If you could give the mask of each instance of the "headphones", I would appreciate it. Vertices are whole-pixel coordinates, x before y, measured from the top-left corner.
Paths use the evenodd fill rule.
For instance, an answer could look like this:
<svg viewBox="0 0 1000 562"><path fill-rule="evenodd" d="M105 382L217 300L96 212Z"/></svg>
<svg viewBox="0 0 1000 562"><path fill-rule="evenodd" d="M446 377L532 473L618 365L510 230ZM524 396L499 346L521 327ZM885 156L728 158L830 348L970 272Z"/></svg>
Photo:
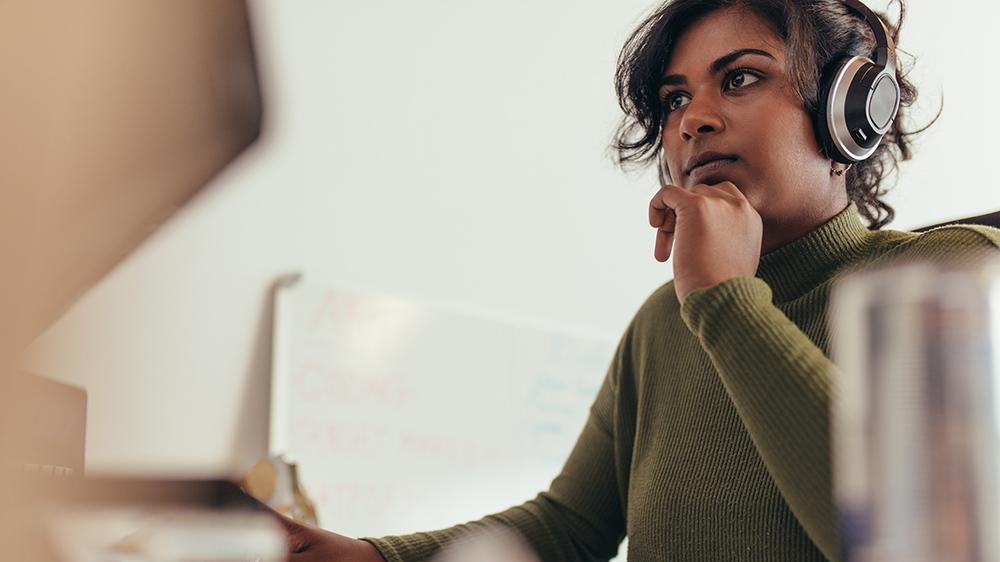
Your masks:
<svg viewBox="0 0 1000 562"><path fill-rule="evenodd" d="M858 0L841 0L847 7L863 15L873 32L876 40L875 60L858 56L845 56L832 60L824 70L819 85L819 109L814 116L814 126L819 144L829 158L845 164L863 161L873 154L895 118L900 104L900 88L896 78L896 64L895 45L882 20Z"/></svg>

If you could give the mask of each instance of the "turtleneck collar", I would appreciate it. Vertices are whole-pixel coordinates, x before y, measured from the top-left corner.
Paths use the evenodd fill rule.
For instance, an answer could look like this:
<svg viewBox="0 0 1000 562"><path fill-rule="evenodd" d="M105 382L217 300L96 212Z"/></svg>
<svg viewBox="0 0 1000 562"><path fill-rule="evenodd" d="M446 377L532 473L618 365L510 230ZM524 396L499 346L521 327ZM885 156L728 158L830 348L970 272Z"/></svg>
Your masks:
<svg viewBox="0 0 1000 562"><path fill-rule="evenodd" d="M861 221L856 204L852 201L847 207L828 221L801 237L762 256L760 260L757 276L766 282L771 288L775 302L786 302L799 297L818 285L839 269L863 257L867 240L871 233Z"/></svg>

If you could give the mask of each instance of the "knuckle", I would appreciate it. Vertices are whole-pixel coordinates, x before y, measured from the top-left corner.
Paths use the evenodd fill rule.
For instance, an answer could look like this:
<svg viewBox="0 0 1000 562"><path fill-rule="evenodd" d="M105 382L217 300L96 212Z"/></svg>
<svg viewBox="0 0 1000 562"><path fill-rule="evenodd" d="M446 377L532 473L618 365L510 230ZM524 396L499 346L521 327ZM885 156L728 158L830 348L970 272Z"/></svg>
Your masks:
<svg viewBox="0 0 1000 562"><path fill-rule="evenodd" d="M703 211L707 210L710 204L710 200L706 197L698 197L692 200L692 207L699 211Z"/></svg>

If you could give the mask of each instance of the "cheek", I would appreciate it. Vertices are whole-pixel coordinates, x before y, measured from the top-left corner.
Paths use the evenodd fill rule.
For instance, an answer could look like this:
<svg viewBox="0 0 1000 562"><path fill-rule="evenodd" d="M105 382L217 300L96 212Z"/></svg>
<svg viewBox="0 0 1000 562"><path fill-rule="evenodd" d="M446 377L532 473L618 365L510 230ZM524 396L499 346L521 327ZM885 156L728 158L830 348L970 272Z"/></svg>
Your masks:
<svg viewBox="0 0 1000 562"><path fill-rule="evenodd" d="M661 139L657 160L658 166L663 166L666 173L673 182L676 182L682 174L682 169L683 163L678 160L681 149L677 146L673 146L673 143Z"/></svg>
<svg viewBox="0 0 1000 562"><path fill-rule="evenodd" d="M829 161L821 152L815 138L811 121L806 111L786 111L777 114L786 116L784 118L770 122L767 133L761 137L761 141L754 150L768 161L771 168L780 175L799 178L806 176L811 177L815 172L829 169Z"/></svg>
<svg viewBox="0 0 1000 562"><path fill-rule="evenodd" d="M792 201L801 199L802 190L808 191L822 178L816 174L829 169L829 165L819 154L812 132L811 123L784 106L780 110L772 109L770 114L783 116L778 119L754 119L754 130L752 141L745 144L749 185L742 191L753 207L764 217L772 216Z"/></svg>

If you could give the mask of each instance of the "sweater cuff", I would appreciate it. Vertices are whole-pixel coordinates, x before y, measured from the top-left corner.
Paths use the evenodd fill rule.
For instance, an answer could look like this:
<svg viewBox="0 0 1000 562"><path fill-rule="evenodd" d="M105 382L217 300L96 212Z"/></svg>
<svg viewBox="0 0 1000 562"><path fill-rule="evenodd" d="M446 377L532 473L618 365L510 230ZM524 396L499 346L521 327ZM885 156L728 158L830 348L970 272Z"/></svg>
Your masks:
<svg viewBox="0 0 1000 562"><path fill-rule="evenodd" d="M404 560L403 555L395 546L391 540L395 537L383 537L379 538L371 537L362 537L358 539L364 541L374 546L379 553L386 562L401 562Z"/></svg>
<svg viewBox="0 0 1000 562"><path fill-rule="evenodd" d="M757 277L734 277L712 286L701 288L690 293L681 307L681 317L693 334L705 341L715 341L719 331L726 327L724 311L743 310L752 307L772 304L772 291L765 281Z"/></svg>

